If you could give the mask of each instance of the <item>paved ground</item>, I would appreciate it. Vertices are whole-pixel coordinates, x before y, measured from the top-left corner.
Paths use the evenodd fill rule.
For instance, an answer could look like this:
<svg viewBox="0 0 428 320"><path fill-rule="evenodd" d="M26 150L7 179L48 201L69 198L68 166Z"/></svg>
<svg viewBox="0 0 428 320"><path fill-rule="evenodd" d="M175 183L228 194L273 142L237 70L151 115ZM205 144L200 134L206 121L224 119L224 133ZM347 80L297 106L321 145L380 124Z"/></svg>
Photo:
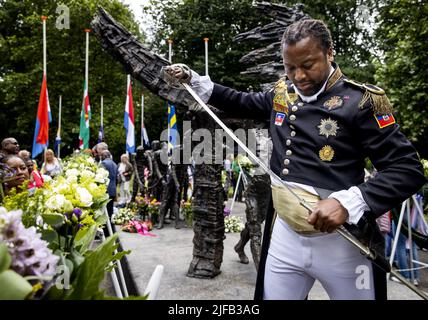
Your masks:
<svg viewBox="0 0 428 320"><path fill-rule="evenodd" d="M212 299L227 300L240 300L253 299L256 275L256 271L252 261L248 243L246 248L246 252L250 259L250 264L245 265L240 263L237 255L233 249L239 238L239 233L228 233L224 242L224 249L223 262L221 266L222 273L213 279L199 279L187 277L186 274L192 258L192 248L193 230L189 228L176 229L171 224L160 230L155 229L151 232L157 235L154 237L142 236L138 234L120 233L120 238L123 248L132 252L128 257L130 268L140 293L144 292L151 275L156 266L160 264L165 267L157 298L163 300L208 300ZM390 300L415 300L420 298L404 286L388 280L388 295ZM309 295L309 299L316 300L324 300L329 298L320 284L316 282ZM428 291L428 272L425 268L421 273L421 280L420 287ZM234 209L235 214L244 218L244 211L245 207L243 203L236 203ZM420 260L428 262L428 255L421 251Z"/></svg>

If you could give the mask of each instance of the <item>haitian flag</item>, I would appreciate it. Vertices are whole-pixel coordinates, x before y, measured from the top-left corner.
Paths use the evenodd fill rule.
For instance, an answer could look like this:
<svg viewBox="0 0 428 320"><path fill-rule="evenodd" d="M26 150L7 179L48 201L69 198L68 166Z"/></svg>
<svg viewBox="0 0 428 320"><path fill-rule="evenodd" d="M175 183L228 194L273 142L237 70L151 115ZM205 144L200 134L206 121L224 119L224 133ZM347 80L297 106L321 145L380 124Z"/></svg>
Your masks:
<svg viewBox="0 0 428 320"><path fill-rule="evenodd" d="M379 114L376 114L375 117L378 124L380 128L383 128L387 126L391 125L395 123L395 119L393 115L391 114L387 114L383 115Z"/></svg>
<svg viewBox="0 0 428 320"><path fill-rule="evenodd" d="M124 122L124 126L126 130L126 151L130 153L134 153L135 151L135 137L134 114L132 94L132 88L131 84L130 75L128 75L128 84L126 102L125 107Z"/></svg>
<svg viewBox="0 0 428 320"><path fill-rule="evenodd" d="M32 154L33 159L39 154L44 151L44 149L48 147L49 143L49 124L52 120L51 116L51 112L49 103L48 94L46 74L43 74L42 86L41 89L38 106L35 130L33 141Z"/></svg>

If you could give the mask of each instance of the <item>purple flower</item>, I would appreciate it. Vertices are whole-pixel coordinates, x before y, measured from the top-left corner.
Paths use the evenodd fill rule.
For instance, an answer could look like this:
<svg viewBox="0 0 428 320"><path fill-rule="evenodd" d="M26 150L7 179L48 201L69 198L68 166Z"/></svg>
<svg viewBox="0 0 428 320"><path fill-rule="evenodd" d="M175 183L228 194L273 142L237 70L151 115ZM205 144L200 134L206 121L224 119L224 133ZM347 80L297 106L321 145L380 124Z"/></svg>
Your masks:
<svg viewBox="0 0 428 320"><path fill-rule="evenodd" d="M52 253L48 247L48 243L41 239L41 234L37 233L35 227L25 228L21 221L21 216L22 212L18 211L7 212L2 210L0 213L0 220L7 221L0 233L0 240L4 241L8 247L12 259L11 268L23 276L31 275L42 276L53 276L56 272L56 266L60 258Z"/></svg>
<svg viewBox="0 0 428 320"><path fill-rule="evenodd" d="M225 217L230 215L231 211L229 208L225 207L224 210L224 215Z"/></svg>
<svg viewBox="0 0 428 320"><path fill-rule="evenodd" d="M78 218L76 219L80 219L80 218L82 214L82 210L79 208L75 208L74 210L73 208L73 214Z"/></svg>

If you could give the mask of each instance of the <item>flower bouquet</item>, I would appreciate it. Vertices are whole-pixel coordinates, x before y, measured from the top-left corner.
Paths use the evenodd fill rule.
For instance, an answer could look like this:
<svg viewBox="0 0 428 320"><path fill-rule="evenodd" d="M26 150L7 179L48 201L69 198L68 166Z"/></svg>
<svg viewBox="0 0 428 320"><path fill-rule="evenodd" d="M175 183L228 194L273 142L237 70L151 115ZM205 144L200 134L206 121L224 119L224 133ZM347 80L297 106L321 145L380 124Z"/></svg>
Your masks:
<svg viewBox="0 0 428 320"><path fill-rule="evenodd" d="M185 219L187 227L191 228L193 225L193 210L191 201L187 201L181 200L181 205L180 203L181 211Z"/></svg>
<svg viewBox="0 0 428 320"><path fill-rule="evenodd" d="M226 216L224 220L225 228L225 232L228 233L235 233L243 231L244 225L241 218L236 216L229 215L227 216Z"/></svg>
<svg viewBox="0 0 428 320"><path fill-rule="evenodd" d="M161 203L154 198L154 199L149 202L147 206L148 214L149 218L154 224L158 222L160 205Z"/></svg>
<svg viewBox="0 0 428 320"><path fill-rule="evenodd" d="M64 164L64 172L30 194L27 190L19 193L11 192L3 201L4 209L1 209L0 226L1 231L0 242L0 298L9 299L40 298L45 299L104 299L104 292L99 288L106 272L111 270L113 263L130 251L123 251L115 255L117 234L112 236L92 250L91 247L98 228L104 225L107 218L105 206L109 199L107 194L108 172L97 165L91 157L84 155L70 157Z"/></svg>
<svg viewBox="0 0 428 320"><path fill-rule="evenodd" d="M133 233L137 233L143 235L155 237L156 235L153 234L148 231L151 231L153 227L151 221L131 220L120 229L123 231Z"/></svg>
<svg viewBox="0 0 428 320"><path fill-rule="evenodd" d="M126 224L135 217L135 211L134 211L130 208L124 207L126 208L119 208L117 212L113 214L111 219L114 224L118 225L122 225Z"/></svg>

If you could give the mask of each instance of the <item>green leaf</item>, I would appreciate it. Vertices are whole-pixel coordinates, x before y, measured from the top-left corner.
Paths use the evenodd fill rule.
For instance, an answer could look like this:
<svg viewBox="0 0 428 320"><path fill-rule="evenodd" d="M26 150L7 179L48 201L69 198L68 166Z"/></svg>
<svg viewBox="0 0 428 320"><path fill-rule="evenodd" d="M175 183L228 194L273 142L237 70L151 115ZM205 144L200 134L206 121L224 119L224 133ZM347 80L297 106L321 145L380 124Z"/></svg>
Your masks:
<svg viewBox="0 0 428 320"><path fill-rule="evenodd" d="M53 241L57 240L58 236L57 232L53 230L47 229L46 230L42 230L41 235L42 233L42 239L50 243L55 242Z"/></svg>
<svg viewBox="0 0 428 320"><path fill-rule="evenodd" d="M72 251L69 257L72 262L75 269L78 269L83 262L84 262L85 258L85 257L78 252L79 251L73 250Z"/></svg>
<svg viewBox="0 0 428 320"><path fill-rule="evenodd" d="M84 254L88 249L90 245L94 239L97 231L97 229L96 225L93 225L88 228L82 229L78 231L74 240L74 247L80 254Z"/></svg>
<svg viewBox="0 0 428 320"><path fill-rule="evenodd" d="M86 256L84 261L79 268L75 279L73 280L71 292L67 293L66 300L87 300L94 299L100 296L100 284L104 278L106 269L111 261L115 260L113 253L118 246L115 242L119 234L115 234L109 238Z"/></svg>
<svg viewBox="0 0 428 320"><path fill-rule="evenodd" d="M21 276L12 270L7 270L0 273L0 300L24 300L32 291L32 285Z"/></svg>
<svg viewBox="0 0 428 320"><path fill-rule="evenodd" d="M106 214L102 214L97 217L95 217L95 222L96 220L97 225L105 225L107 222L107 216Z"/></svg>
<svg viewBox="0 0 428 320"><path fill-rule="evenodd" d="M63 214L55 213L44 213L46 214L42 214L43 221L49 225L52 226L57 227L61 226L64 222L65 221L64 216Z"/></svg>
<svg viewBox="0 0 428 320"><path fill-rule="evenodd" d="M0 273L8 269L9 269L11 262L11 257L8 251L8 249L6 245L2 243L0 243Z"/></svg>

